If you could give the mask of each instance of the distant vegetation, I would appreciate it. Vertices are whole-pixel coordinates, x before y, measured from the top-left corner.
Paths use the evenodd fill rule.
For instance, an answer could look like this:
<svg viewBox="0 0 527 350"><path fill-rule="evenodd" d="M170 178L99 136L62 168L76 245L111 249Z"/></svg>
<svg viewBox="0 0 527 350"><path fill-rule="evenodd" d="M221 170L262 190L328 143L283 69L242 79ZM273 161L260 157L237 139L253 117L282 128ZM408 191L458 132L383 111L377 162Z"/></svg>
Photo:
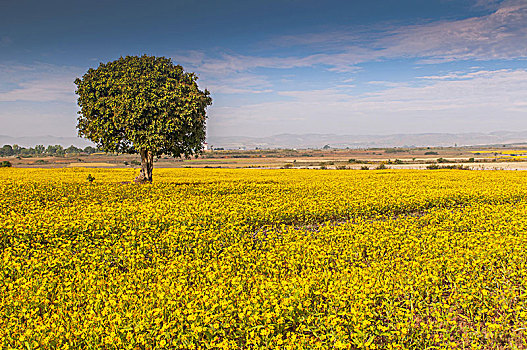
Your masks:
<svg viewBox="0 0 527 350"><path fill-rule="evenodd" d="M46 156L63 156L67 154L79 154L83 153L88 155L93 153L98 152L98 149L90 146L85 147L84 149L78 148L72 145L66 148L60 145L49 145L47 148L43 145L37 145L34 147L27 148L16 145L5 145L0 148L0 156L18 156L23 157Z"/></svg>

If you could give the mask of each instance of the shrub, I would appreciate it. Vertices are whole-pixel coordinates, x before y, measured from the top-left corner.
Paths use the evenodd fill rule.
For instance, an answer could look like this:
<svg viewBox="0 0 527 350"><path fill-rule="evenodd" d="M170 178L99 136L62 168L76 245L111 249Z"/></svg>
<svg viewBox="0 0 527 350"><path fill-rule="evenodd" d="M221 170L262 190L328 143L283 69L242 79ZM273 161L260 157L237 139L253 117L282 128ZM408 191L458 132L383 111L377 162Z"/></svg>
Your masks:
<svg viewBox="0 0 527 350"><path fill-rule="evenodd" d="M376 168L376 170L382 170L387 169L386 165L383 163L379 164Z"/></svg>
<svg viewBox="0 0 527 350"><path fill-rule="evenodd" d="M471 170L471 168L467 166L459 165L450 165L440 166L436 164L431 164L427 166L426 169L431 170L445 169L456 170Z"/></svg>
<svg viewBox="0 0 527 350"><path fill-rule="evenodd" d="M428 151L423 154L427 155L438 155L438 153L433 151Z"/></svg>
<svg viewBox="0 0 527 350"><path fill-rule="evenodd" d="M8 161L4 161L0 162L0 167L10 167L13 165Z"/></svg>
<svg viewBox="0 0 527 350"><path fill-rule="evenodd" d="M369 170L369 167L367 166L361 166L360 170Z"/></svg>

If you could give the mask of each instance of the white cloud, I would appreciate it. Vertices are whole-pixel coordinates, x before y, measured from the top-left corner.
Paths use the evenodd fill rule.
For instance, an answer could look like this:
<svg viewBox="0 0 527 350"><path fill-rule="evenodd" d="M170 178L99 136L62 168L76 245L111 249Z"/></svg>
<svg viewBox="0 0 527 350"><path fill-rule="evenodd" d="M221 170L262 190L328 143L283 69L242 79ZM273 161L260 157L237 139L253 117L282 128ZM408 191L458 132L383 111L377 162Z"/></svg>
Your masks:
<svg viewBox="0 0 527 350"><path fill-rule="evenodd" d="M75 102L75 97L74 93L75 89L74 80L79 74L80 69L76 67L51 65L49 64L37 63L32 65L20 65L14 64L10 65L6 64L0 65L0 101L6 102L21 101L46 102L52 101Z"/></svg>
<svg viewBox="0 0 527 350"><path fill-rule="evenodd" d="M207 75L225 75L240 72L244 72L256 68L274 68L283 69L305 67L310 67L316 64L324 62L327 55L320 54L303 57L262 57L223 53L217 58L206 57L203 53L192 52L188 55L174 55L174 62L180 62L184 64L189 64L194 67L199 67L199 73Z"/></svg>
<svg viewBox="0 0 527 350"><path fill-rule="evenodd" d="M439 79L423 79L425 86L412 86L391 83L391 87L378 92L354 96L334 88L322 90L280 92L288 100L248 105L241 107L221 107L211 110L210 126L216 136L225 136L237 134L260 136L286 132L306 133L315 130L322 133L363 134L429 132L491 131L509 129L526 129L527 125L525 121L527 88L527 69L472 72L464 75L459 74L457 78Z"/></svg>
<svg viewBox="0 0 527 350"><path fill-rule="evenodd" d="M0 126L1 124L0 134L12 136L40 136L45 135L68 136L75 136L77 133L76 129L77 117L75 105L71 104L62 103L58 105L55 103L40 103L36 104L19 102L20 103L11 103L1 106L0 111Z"/></svg>
<svg viewBox="0 0 527 350"><path fill-rule="evenodd" d="M19 87L6 92L0 93L0 101L31 101L38 102L61 101L71 102L75 100L74 95L75 85L71 82L64 81L64 79L58 78L52 78L50 79L42 79L21 83L20 83Z"/></svg>
<svg viewBox="0 0 527 350"><path fill-rule="evenodd" d="M265 77L254 74L244 73L236 73L218 80L212 79L208 81L206 79L198 85L203 88L206 88L215 93L233 94L238 93L252 94L267 93L272 92L272 84Z"/></svg>

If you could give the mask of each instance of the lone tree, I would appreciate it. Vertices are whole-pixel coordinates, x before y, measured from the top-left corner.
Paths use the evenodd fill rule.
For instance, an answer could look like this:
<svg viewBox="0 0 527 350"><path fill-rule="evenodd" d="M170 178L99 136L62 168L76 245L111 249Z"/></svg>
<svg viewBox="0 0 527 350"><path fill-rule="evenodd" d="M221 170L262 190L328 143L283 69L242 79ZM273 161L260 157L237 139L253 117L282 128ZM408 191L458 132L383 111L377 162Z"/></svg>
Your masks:
<svg viewBox="0 0 527 350"><path fill-rule="evenodd" d="M197 76L193 73L185 72L180 65L174 65L170 59L145 55L140 57L128 56L105 64L101 63L97 69L90 68L84 76L75 80L77 86L78 104L80 108L77 127L79 135L93 141L101 149L107 152L125 153L132 154L139 153L141 157L141 171L135 181L141 183L152 182L153 159L163 154L175 157L188 157L201 153L205 139L206 107L213 103L208 90L202 91L197 86Z"/></svg>

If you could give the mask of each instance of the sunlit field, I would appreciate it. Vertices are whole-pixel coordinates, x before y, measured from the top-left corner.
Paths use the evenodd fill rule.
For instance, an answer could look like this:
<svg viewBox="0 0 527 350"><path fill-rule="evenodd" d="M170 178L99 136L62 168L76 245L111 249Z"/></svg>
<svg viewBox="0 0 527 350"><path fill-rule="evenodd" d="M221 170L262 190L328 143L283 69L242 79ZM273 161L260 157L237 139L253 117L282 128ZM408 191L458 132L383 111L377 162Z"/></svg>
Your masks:
<svg viewBox="0 0 527 350"><path fill-rule="evenodd" d="M124 184L138 174L132 169L8 169L0 169L0 245L1 249L0 310L0 347L18 349L210 349L214 348L233 349L522 349L527 348L527 173L519 171L405 170L294 170L155 169L153 185Z"/></svg>

